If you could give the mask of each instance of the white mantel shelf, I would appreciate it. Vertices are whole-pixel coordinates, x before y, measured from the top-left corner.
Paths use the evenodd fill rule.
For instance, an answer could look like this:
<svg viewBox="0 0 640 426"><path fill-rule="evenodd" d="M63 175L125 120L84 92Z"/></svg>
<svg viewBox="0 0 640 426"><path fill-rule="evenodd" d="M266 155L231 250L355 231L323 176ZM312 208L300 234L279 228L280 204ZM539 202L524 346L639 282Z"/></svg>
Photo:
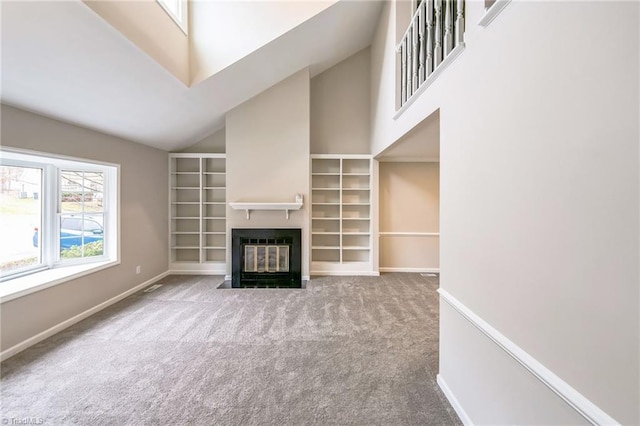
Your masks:
<svg viewBox="0 0 640 426"><path fill-rule="evenodd" d="M246 212L247 220L250 220L250 212L256 210L281 210L285 212L285 216L288 221L289 217L289 212L293 210L300 210L303 204L302 202L230 202L229 206L235 210L245 210Z"/></svg>

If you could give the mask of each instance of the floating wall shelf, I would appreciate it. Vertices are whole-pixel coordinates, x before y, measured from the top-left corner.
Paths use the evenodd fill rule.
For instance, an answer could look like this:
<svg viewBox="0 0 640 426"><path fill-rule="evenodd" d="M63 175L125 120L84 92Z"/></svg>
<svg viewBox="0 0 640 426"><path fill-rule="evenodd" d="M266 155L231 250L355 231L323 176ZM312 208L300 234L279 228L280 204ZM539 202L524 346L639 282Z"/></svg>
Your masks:
<svg viewBox="0 0 640 426"><path fill-rule="evenodd" d="M288 221L289 217L289 212L295 210L300 210L303 205L303 203L300 196L300 200L292 203L282 202L230 202L229 206L235 210L245 210L247 219L250 220L250 215L251 211L260 210L281 210L285 212L285 216Z"/></svg>

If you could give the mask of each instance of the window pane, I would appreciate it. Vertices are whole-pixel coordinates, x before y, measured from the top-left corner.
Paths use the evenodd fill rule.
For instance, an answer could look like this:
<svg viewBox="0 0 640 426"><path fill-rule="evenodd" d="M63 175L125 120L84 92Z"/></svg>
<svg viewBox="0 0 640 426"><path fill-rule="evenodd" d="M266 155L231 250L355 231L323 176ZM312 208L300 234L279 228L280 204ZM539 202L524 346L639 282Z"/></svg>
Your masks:
<svg viewBox="0 0 640 426"><path fill-rule="evenodd" d="M62 215L60 221L60 256L62 260L67 259L74 259L104 255L104 216L95 214L87 215L79 214L81 215Z"/></svg>
<svg viewBox="0 0 640 426"><path fill-rule="evenodd" d="M104 173L100 172L66 170L61 172L61 197L60 202L62 214L60 218L60 256L61 260L99 256L104 253L104 219L103 210L104 188Z"/></svg>
<svg viewBox="0 0 640 426"><path fill-rule="evenodd" d="M38 231L41 227L42 207L41 197L42 191L42 169L34 168L10 166L0 166L0 236L0 271L3 275L41 264L40 236Z"/></svg>
<svg viewBox="0 0 640 426"><path fill-rule="evenodd" d="M91 212L103 212L104 185L104 174L100 172L70 171L63 171L61 174L61 213Z"/></svg>

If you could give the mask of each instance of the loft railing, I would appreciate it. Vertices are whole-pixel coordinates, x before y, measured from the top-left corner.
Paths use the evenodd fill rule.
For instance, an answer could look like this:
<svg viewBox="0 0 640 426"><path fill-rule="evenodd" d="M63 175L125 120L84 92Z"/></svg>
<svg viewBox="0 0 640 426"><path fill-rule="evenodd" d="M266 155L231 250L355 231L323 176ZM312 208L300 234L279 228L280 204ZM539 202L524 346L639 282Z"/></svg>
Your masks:
<svg viewBox="0 0 640 426"><path fill-rule="evenodd" d="M404 106L429 79L439 68L456 47L464 45L464 0L422 0L412 18L408 28L396 49L400 57L400 107Z"/></svg>

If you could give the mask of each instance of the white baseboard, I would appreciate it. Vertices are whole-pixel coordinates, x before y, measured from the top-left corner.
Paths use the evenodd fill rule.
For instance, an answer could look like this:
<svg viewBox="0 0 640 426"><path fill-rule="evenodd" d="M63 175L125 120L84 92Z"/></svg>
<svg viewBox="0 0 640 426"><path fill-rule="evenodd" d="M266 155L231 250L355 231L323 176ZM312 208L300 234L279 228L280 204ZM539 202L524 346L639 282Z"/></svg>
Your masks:
<svg viewBox="0 0 640 426"><path fill-rule="evenodd" d="M447 303L487 337L563 400L589 423L596 425L616 425L620 424L592 402L542 364L472 311L444 289L440 288L438 291L442 300Z"/></svg>
<svg viewBox="0 0 640 426"><path fill-rule="evenodd" d="M449 402L456 412L458 416L462 422L465 426L469 426L473 425L468 415L459 402L440 374L437 374L437 382L439 386L447 398Z"/></svg>
<svg viewBox="0 0 640 426"><path fill-rule="evenodd" d="M169 275L169 270L128 290L79 314L56 325L5 350L0 353L0 361L4 361L12 356L69 327L106 308L154 283L155 282Z"/></svg>
<svg viewBox="0 0 640 426"><path fill-rule="evenodd" d="M386 272L391 273L395 272L416 273L440 273L440 268L411 268L391 267L380 267L379 270L381 272Z"/></svg>
<svg viewBox="0 0 640 426"><path fill-rule="evenodd" d="M218 270L204 269L178 269L170 267L169 272L172 275L203 275L218 276L222 276L226 274L226 271L223 269Z"/></svg>
<svg viewBox="0 0 640 426"><path fill-rule="evenodd" d="M380 273L376 271L311 271L311 276L379 276Z"/></svg>

